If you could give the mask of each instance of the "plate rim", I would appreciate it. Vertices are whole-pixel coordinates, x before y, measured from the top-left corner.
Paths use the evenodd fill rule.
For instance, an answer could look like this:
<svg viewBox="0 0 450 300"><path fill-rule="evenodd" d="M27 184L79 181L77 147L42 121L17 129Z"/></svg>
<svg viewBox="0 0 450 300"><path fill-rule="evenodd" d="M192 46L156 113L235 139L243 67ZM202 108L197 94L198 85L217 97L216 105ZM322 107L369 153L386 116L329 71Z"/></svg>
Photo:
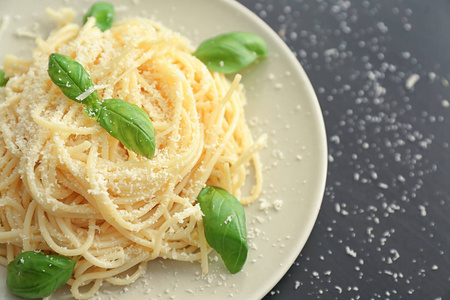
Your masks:
<svg viewBox="0 0 450 300"><path fill-rule="evenodd" d="M285 254L289 259L284 260L283 264L274 269L271 277L265 286L261 285L256 289L252 295L256 298L260 299L267 295L285 275L294 263L303 249L316 223L324 197L328 168L328 150L326 130L323 115L320 104L311 82L307 74L299 62L283 39L263 20L243 4L235 0L215 0L217 4L228 6L234 11L240 12L256 26L260 28L269 35L281 50L280 56L284 56L289 62L301 80L311 105L311 111L315 118L314 126L320 134L316 136L315 143L320 151L320 159L317 163L318 168L314 193L315 197L314 201L309 201L312 203L308 220L303 230L306 233L294 243L295 246L290 248Z"/></svg>
<svg viewBox="0 0 450 300"><path fill-rule="evenodd" d="M311 98L313 104L314 112L319 122L317 123L320 134L318 141L318 145L321 150L321 159L318 163L320 172L319 173L320 177L318 181L319 185L316 191L316 195L317 199L314 203L312 215L305 230L308 234L299 239L295 245L296 250L291 252L297 252L297 255L290 255L289 263L285 263L274 271L274 277L278 278L275 282L261 292L258 298L262 298L272 290L285 275L295 262L303 249L312 232L317 220L323 200L326 184L328 168L328 150L326 130L325 124L321 107L313 86L307 74L299 61L294 55L286 43L272 28L252 11L244 5L236 0L218 0L218 1L230 6L237 10L242 12L259 26L273 38L279 45L283 52L282 54L292 63L304 83L308 94Z"/></svg>

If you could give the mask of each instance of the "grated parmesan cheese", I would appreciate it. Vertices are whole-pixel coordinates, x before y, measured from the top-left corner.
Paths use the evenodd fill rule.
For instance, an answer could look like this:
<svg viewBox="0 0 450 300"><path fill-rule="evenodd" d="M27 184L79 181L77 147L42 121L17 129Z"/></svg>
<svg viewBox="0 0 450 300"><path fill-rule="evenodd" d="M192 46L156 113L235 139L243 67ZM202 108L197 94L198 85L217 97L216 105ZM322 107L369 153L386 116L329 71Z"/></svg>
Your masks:
<svg viewBox="0 0 450 300"><path fill-rule="evenodd" d="M420 77L418 74L412 74L406 81L405 85L406 89L411 90L418 81L419 81Z"/></svg>

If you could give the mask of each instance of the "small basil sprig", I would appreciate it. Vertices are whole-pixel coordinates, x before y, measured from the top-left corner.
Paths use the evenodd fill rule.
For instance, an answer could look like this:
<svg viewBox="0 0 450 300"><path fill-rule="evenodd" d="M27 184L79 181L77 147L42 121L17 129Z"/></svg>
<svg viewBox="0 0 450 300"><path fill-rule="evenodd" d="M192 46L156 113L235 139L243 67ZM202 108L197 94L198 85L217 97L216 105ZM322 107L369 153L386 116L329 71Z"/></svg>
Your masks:
<svg viewBox="0 0 450 300"><path fill-rule="evenodd" d="M55 53L50 55L48 73L51 79L62 91L67 97L75 101L85 104L84 111L89 117L97 121L107 132L120 141L127 148L147 158L153 158L155 151L155 134L153 125L147 113L141 108L122 99L106 99L98 102L98 95L94 88L91 78L82 65L68 57L60 54ZM83 100L79 97L86 92L89 94Z"/></svg>
<svg viewBox="0 0 450 300"><path fill-rule="evenodd" d="M7 83L9 79L5 73L1 68L0 71L0 87L2 87L6 86L6 82Z"/></svg>
<svg viewBox="0 0 450 300"><path fill-rule="evenodd" d="M105 31L110 28L114 20L115 13L114 8L110 3L102 2L97 2L92 5L88 11L84 16L83 23L86 23L89 17L95 17L96 21L96 25L100 30Z"/></svg>
<svg viewBox="0 0 450 300"><path fill-rule="evenodd" d="M64 285L72 275L77 259L73 259L58 255L47 255L40 251L28 251L22 253L9 263L7 269L7 286L11 293L21 297L30 299L47 297L60 287Z"/></svg>
<svg viewBox="0 0 450 300"><path fill-rule="evenodd" d="M243 267L247 258L248 250L245 213L242 205L235 197L222 188L216 187L206 186L200 193L197 199L203 214L203 220L206 239L209 245L219 253L227 268L232 274L239 272Z"/></svg>
<svg viewBox="0 0 450 300"><path fill-rule="evenodd" d="M49 64L48 73L53 82L56 84L67 97L75 101L83 104L97 102L98 98L97 90L95 90L83 100L79 100L79 96L90 89L94 88L91 78L82 65L69 57L58 53L54 53L49 56Z"/></svg>
<svg viewBox="0 0 450 300"><path fill-rule="evenodd" d="M205 64L209 70L224 73L232 73L236 72L250 64L260 57L267 55L267 47L263 39L255 34L244 32L229 32L231 33L222 34L202 42L193 54Z"/></svg>

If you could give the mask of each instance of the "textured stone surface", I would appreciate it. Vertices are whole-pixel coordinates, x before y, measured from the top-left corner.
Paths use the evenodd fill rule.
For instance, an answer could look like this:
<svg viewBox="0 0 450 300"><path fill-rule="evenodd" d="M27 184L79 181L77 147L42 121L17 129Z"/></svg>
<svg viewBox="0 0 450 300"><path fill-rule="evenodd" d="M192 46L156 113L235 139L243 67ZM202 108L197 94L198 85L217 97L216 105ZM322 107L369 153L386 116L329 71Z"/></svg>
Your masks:
<svg viewBox="0 0 450 300"><path fill-rule="evenodd" d="M265 299L450 299L450 188L449 182L450 158L450 86L450 37L450 2L442 0L430 1L412 0L349 1L339 0L238 0L264 20L281 36L296 55L310 78L320 101L327 129L329 148L329 162L328 181L321 212L314 229L303 251L287 274Z"/></svg>

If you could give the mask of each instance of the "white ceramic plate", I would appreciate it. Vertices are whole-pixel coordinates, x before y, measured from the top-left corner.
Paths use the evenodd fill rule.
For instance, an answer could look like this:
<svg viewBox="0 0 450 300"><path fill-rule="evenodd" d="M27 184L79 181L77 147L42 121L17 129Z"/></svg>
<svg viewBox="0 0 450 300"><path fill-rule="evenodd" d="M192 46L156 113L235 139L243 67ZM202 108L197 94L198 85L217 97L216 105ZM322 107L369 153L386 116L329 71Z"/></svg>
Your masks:
<svg viewBox="0 0 450 300"><path fill-rule="evenodd" d="M265 296L282 277L295 260L303 247L312 229L318 214L325 185L327 162L325 129L319 105L313 89L305 73L286 45L266 24L239 3L229 0L139 0L119 0L111 2L116 6L116 19L137 16L149 17L186 36L196 45L205 39L224 32L238 30L256 33L267 42L270 53L266 59L250 67L243 73L248 99L246 113L255 137L262 133L269 133L268 147L261 151L262 160L265 167L263 203L283 205L260 210L260 201L246 208L251 249L243 271L231 276L224 268L220 260L211 264L209 276L202 276L199 263L186 263L163 260L149 262L148 275L125 289L103 285L100 299L140 299L145 295L145 299L223 299L234 296L240 299L259 299ZM78 12L77 20L81 20L83 14L91 4L91 1L23 0L19 1L1 1L0 21L7 19L5 29L0 35L0 63L6 54L11 53L21 56L30 56L35 40L15 35L18 29L36 33L45 38L53 25L45 13L45 7L59 8L69 6ZM6 268L0 266L0 299L17 299L7 291L5 283ZM51 299L70 299L66 292L60 292Z"/></svg>

